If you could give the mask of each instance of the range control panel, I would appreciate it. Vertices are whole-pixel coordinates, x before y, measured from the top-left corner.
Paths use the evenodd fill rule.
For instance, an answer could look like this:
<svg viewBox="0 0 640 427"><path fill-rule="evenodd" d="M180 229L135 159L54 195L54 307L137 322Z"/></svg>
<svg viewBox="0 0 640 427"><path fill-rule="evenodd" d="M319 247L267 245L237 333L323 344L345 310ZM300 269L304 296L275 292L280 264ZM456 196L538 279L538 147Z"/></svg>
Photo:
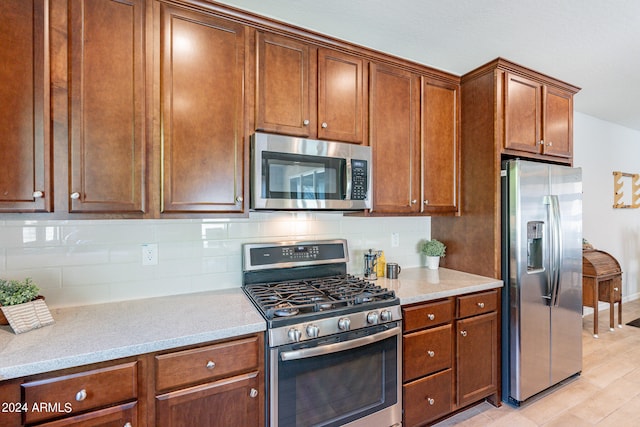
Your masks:
<svg viewBox="0 0 640 427"><path fill-rule="evenodd" d="M304 264L308 262L316 263L333 262L348 262L347 244L346 240L338 239L334 240L309 242L285 242L277 244L245 244L243 247L243 252L244 259L243 266L245 271L264 268L277 268L286 264L297 263Z"/></svg>

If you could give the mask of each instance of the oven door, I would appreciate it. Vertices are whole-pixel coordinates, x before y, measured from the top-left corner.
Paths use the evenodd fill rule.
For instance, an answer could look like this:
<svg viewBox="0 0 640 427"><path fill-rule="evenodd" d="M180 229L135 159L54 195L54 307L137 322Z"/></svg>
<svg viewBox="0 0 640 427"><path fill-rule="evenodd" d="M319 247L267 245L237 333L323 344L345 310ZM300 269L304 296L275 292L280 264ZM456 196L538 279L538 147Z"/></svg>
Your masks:
<svg viewBox="0 0 640 427"><path fill-rule="evenodd" d="M402 417L401 395L401 327L399 321L307 342L270 349L270 426L277 426L387 426L400 425Z"/></svg>

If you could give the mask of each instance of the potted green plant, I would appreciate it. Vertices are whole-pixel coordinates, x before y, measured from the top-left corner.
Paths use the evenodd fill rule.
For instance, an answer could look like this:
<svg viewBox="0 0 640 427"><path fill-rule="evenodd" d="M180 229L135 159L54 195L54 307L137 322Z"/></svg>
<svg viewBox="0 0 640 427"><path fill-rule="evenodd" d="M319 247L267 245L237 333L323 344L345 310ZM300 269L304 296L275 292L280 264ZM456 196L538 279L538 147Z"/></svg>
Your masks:
<svg viewBox="0 0 640 427"><path fill-rule="evenodd" d="M6 325L11 324L15 332L18 333L48 324L53 322L43 296L39 295L39 287L29 278L22 280L8 280L0 279L0 324ZM32 324L26 325L22 320L25 314L34 312L38 315L37 318L45 323ZM38 305L33 302L37 300L41 300Z"/></svg>
<svg viewBox="0 0 640 427"><path fill-rule="evenodd" d="M436 239L432 239L424 242L421 247L421 252L426 256L427 260L427 267L430 269L437 269L439 265L440 258L444 257L446 250L446 246L440 241Z"/></svg>

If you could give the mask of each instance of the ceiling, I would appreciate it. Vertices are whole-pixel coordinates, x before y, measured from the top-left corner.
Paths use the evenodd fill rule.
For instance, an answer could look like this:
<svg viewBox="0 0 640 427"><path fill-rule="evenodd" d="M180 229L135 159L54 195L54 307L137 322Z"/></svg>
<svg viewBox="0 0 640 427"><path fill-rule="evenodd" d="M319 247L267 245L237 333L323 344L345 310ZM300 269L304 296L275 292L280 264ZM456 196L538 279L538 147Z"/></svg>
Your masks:
<svg viewBox="0 0 640 427"><path fill-rule="evenodd" d="M640 131L640 0L474 0L217 0L223 3L315 31L460 75L496 58L501 57L582 88L574 99L575 111Z"/></svg>

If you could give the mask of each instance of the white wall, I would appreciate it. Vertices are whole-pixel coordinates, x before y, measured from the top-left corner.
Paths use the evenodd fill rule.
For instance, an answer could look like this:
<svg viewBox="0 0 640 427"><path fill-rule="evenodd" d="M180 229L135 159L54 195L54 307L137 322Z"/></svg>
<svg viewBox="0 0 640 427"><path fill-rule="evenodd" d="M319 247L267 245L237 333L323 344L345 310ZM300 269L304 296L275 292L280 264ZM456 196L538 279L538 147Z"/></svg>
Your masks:
<svg viewBox="0 0 640 427"><path fill-rule="evenodd" d="M202 291L241 286L241 246L244 242L344 238L348 240L351 258L347 269L354 274L361 274L363 267L363 253L370 248L385 250L386 261L396 261L404 267L419 266L421 259L416 247L421 240L430 238L430 217L396 218L357 218L327 213L252 213L248 219L191 220L33 221L0 221L0 278L8 279L32 277L39 286L50 307L71 306ZM146 243L158 243L159 263L155 266L142 266L142 245ZM400 246L391 248L391 235L396 231L400 237Z"/></svg>
<svg viewBox="0 0 640 427"><path fill-rule="evenodd" d="M640 298L640 281L639 277L640 253L640 209L613 209L613 172L618 171L630 173L640 173L640 132L604 121L579 113L574 113L574 165L583 168L583 236L596 248L609 253L617 259L623 271L623 295L625 301ZM632 188L624 188L625 192L630 192Z"/></svg>

